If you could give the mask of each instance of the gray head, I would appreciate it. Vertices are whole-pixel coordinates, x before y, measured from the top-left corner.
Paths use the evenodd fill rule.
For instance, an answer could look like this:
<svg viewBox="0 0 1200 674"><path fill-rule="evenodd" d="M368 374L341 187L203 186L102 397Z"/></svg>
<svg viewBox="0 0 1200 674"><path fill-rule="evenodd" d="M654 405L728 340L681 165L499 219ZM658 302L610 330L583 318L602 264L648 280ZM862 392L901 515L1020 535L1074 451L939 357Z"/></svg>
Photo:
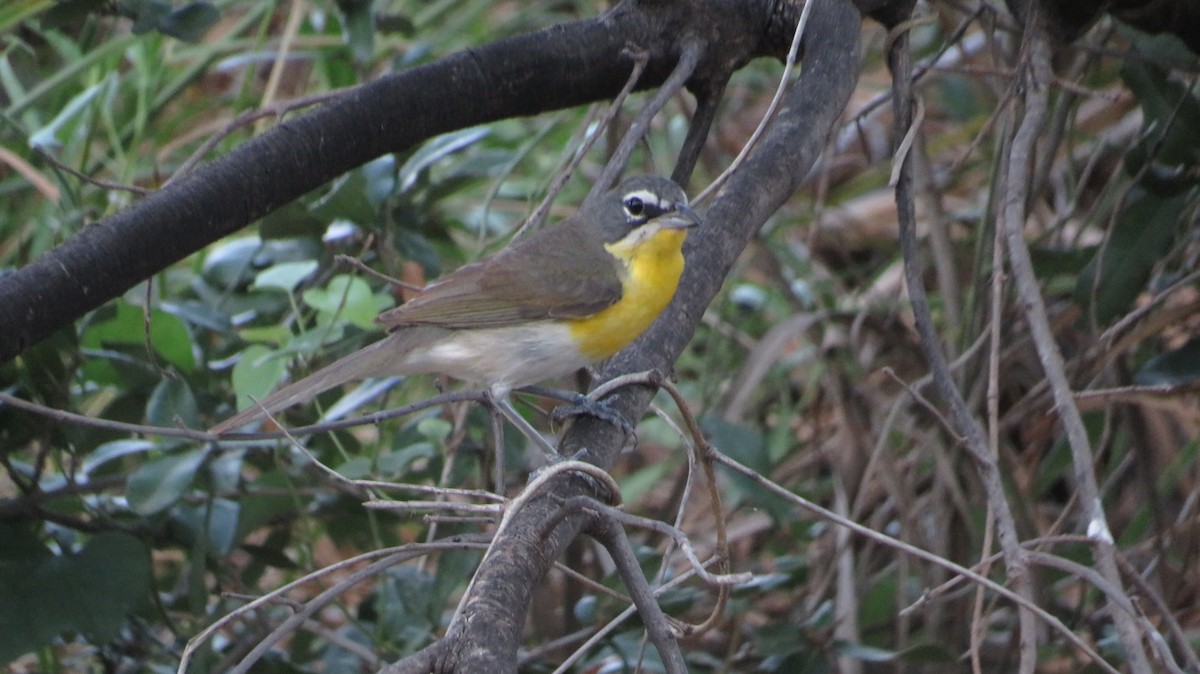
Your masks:
<svg viewBox="0 0 1200 674"><path fill-rule="evenodd" d="M692 227L700 224L700 218L689 208L687 195L682 188L668 178L652 175L629 177L617 187L602 196L589 206L587 215L599 224L602 239L606 242L614 242L623 238L633 230L652 222L664 227Z"/></svg>

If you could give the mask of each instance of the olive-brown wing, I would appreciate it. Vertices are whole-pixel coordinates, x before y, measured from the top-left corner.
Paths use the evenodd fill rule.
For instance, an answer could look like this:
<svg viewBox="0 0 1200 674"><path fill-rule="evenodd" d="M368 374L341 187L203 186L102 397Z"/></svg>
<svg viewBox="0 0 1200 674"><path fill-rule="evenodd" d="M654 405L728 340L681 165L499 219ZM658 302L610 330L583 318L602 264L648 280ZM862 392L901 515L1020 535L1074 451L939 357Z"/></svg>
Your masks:
<svg viewBox="0 0 1200 674"><path fill-rule="evenodd" d="M419 295L405 304L380 315L375 321L390 327L429 325L461 329L511 326L531 321L589 316L615 303L621 296L621 279L618 269L619 262L605 250L600 242L578 223L564 222L557 226L541 231L484 260L464 266L429 286Z"/></svg>

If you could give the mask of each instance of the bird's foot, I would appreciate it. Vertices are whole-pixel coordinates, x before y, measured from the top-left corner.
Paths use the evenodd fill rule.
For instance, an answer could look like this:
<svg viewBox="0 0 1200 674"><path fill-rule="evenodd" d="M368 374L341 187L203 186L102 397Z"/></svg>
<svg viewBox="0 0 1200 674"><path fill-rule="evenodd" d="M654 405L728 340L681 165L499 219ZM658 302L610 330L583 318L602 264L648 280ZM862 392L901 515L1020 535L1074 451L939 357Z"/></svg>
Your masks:
<svg viewBox="0 0 1200 674"><path fill-rule="evenodd" d="M627 441L636 442L637 438L635 429L629 421L607 401L599 400L580 394L576 394L572 402L555 408L551 414L551 419L559 425L571 417L584 415L591 416L614 425L622 431Z"/></svg>

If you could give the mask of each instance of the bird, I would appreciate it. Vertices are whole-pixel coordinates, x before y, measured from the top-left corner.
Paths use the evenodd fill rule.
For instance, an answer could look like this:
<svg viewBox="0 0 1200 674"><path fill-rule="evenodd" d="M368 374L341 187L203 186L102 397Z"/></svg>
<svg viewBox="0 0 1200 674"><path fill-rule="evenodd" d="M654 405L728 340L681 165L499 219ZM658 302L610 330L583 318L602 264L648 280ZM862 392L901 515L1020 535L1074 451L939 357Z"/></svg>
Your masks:
<svg viewBox="0 0 1200 674"><path fill-rule="evenodd" d="M617 187L582 205L570 218L517 240L491 256L458 268L427 286L409 301L378 316L375 322L388 329L385 337L277 391L210 429L211 434L225 434L293 405L304 403L327 389L370 377L425 374L440 374L483 385L497 408L527 435L534 429L507 402L510 391L568 374L614 355L647 329L673 298L685 265L682 246L689 230L700 224L701 218L689 207L686 192L671 179L655 175L640 175L623 180ZM533 430L545 453L554 450Z"/></svg>

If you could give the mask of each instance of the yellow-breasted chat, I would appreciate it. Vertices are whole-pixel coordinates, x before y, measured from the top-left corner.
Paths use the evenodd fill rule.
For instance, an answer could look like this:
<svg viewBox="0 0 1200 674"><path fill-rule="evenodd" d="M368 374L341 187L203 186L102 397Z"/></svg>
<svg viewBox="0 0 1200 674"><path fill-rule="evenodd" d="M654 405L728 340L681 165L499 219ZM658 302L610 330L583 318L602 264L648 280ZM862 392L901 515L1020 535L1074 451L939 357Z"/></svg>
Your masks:
<svg viewBox="0 0 1200 674"><path fill-rule="evenodd" d="M700 223L683 190L671 180L656 176L636 176L579 209L573 216L514 243L491 256L459 268L430 285L405 304L381 314L375 321L389 329L386 337L288 385L211 429L215 433L232 432L261 417L304 402L333 387L370 377L436 373L486 385L493 398L519 426L506 399L511 390L570 373L615 354L646 330L672 299L685 264L681 248L688 229Z"/></svg>

